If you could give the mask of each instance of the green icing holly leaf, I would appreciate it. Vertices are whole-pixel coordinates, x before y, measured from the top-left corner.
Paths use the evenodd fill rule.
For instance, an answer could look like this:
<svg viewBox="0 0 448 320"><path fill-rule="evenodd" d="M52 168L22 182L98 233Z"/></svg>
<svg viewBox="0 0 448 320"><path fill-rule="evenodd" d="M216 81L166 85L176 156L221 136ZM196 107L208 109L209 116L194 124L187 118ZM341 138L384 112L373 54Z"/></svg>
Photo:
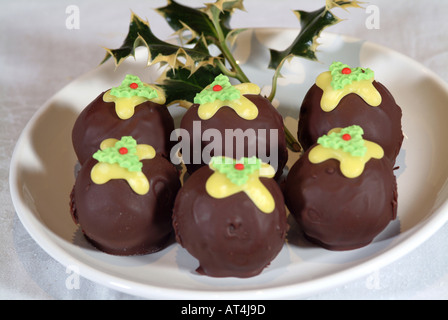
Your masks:
<svg viewBox="0 0 448 320"><path fill-rule="evenodd" d="M261 168L262 161L254 156L255 157L248 158L244 157L239 160L232 159L223 157L213 157L211 160L210 165L217 171L223 174L234 184L239 186L245 184L248 180L250 175Z"/></svg>
<svg viewBox="0 0 448 320"><path fill-rule="evenodd" d="M338 132L333 132L328 135L324 135L317 140L317 143L321 145L326 148L339 149L349 153L353 156L360 157L364 156L367 151L367 147L364 146L364 141L363 136L364 132L362 128L358 125L354 125L342 129Z"/></svg>
<svg viewBox="0 0 448 320"><path fill-rule="evenodd" d="M351 68L347 65L340 62L333 62L330 68L330 72L332 76L331 86L332 86L334 90L338 90L342 89L347 85L349 85L355 81L368 80L374 77L374 73L371 69L367 68L366 69L358 67L359 68Z"/></svg>
<svg viewBox="0 0 448 320"><path fill-rule="evenodd" d="M121 167L126 169L132 172L141 172L143 165L140 161L137 154L137 144L136 140L129 136L125 136L121 138L121 140L117 141L113 147L110 147L103 150L99 150L93 154L93 158L101 162L112 164L117 163Z"/></svg>
<svg viewBox="0 0 448 320"><path fill-rule="evenodd" d="M128 74L122 82L120 86L111 88L110 94L116 97L121 98L126 97L124 98L129 98L135 96L139 96L144 97L150 100L158 97L158 94L156 90L146 85L142 82L138 76Z"/></svg>
<svg viewBox="0 0 448 320"><path fill-rule="evenodd" d="M240 98L241 94L239 90L234 87L230 82L229 78L221 74L217 76L213 82L211 83L209 87L203 90L194 97L194 103L201 104L212 102L216 100L225 101L232 101Z"/></svg>

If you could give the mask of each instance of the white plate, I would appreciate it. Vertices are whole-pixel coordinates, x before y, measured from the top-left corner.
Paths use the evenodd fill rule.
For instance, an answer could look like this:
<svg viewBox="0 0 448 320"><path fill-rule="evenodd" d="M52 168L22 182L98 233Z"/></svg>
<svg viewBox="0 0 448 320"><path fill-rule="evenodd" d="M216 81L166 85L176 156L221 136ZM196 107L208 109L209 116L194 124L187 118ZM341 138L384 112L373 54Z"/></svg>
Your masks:
<svg viewBox="0 0 448 320"><path fill-rule="evenodd" d="M342 61L350 65L370 67L375 71L376 79L388 87L403 110L403 126L406 136L398 162L400 168L397 172L399 195L398 218L367 247L347 252L332 252L306 243L301 237L294 222L286 244L276 259L258 276L247 279L205 277L196 274L197 261L178 245L174 244L159 253L137 257L116 257L99 252L88 244L72 221L69 212L69 196L74 180L73 170L76 161L71 142L71 128L79 112L102 91L119 84L126 73L136 74L148 83L156 80L158 71L154 68L145 68L146 50L139 50L136 60L128 59L116 70L111 61L97 68L68 85L40 108L25 128L15 148L10 169L10 184L12 197L18 216L27 230L39 245L62 264L76 267L82 276L115 289L147 298L180 299L270 299L303 297L366 275L404 255L427 239L447 221L448 175L446 139L448 134L446 102L448 98L448 87L437 76L409 58L380 46L367 42L331 34L324 34L318 57L321 62L312 62L296 58L284 67L277 96L279 108L292 132L296 132L299 107L305 93L314 82L317 75L327 69L329 64L335 60ZM296 30L270 30L258 29L245 32L236 44L235 53L252 81L261 86L270 86L273 72L267 69L269 54L265 46L283 50L297 34ZM178 123L183 112L181 108L173 106L170 110ZM295 160L292 156L289 165Z"/></svg>

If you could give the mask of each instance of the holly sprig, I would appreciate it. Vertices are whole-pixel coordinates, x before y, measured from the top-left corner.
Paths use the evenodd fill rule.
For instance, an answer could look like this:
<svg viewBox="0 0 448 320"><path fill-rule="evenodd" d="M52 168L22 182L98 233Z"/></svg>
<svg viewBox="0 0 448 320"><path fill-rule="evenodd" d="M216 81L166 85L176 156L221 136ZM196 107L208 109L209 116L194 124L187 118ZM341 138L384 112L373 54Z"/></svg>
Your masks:
<svg viewBox="0 0 448 320"><path fill-rule="evenodd" d="M166 67L162 75L158 80L158 85L164 89L168 105L175 103L185 107L189 107L197 93L201 92L217 75L222 74L242 82L251 82L232 54L231 47L237 36L245 29L232 29L230 25L232 14L237 10L244 10L243 0L218 0L213 3L207 3L201 8L193 8L180 4L173 0L168 0L166 6L156 9L163 16L178 37L179 44L168 43L156 37L152 31L149 22L132 13L128 33L121 47L116 49L106 49L106 55L102 62L106 61L112 57L117 66L127 57L135 55L135 49L140 46L145 46L148 50L148 65L159 64ZM281 69L286 60L296 56L316 61L317 40L324 29L337 23L341 20L330 11L337 6L344 9L360 7L358 1L326 0L325 6L315 11L309 12L298 10L294 12L299 19L301 28L299 33L287 50L279 51L269 48L271 57L267 68L275 70L272 82L272 90L268 97L272 101L276 95L277 80L281 75ZM293 151L301 151L300 145L285 127L288 145ZM212 45L220 50L218 54L212 54L210 49Z"/></svg>
<svg viewBox="0 0 448 320"><path fill-rule="evenodd" d="M118 140L113 147L109 147L103 150L99 150L93 154L93 158L101 162L112 164L117 163L121 167L126 169L131 172L139 172L142 170L143 164L141 163L137 154L137 143L135 139L130 136L125 136Z"/></svg>
<svg viewBox="0 0 448 320"><path fill-rule="evenodd" d="M116 97L121 98L129 98L134 96L138 96L143 97L149 100L159 97L157 91L149 86L145 86L143 82L141 81L139 77L132 75L128 74L119 86L111 88L110 94Z"/></svg>
<svg viewBox="0 0 448 320"><path fill-rule="evenodd" d="M202 91L196 95L194 99L194 103L201 104L212 102L218 99L222 101L230 101L235 100L240 98L240 91L233 86L230 82L228 77L227 77L220 73L215 79L210 85L210 86Z"/></svg>
<svg viewBox="0 0 448 320"><path fill-rule="evenodd" d="M339 132L334 131L327 135L324 135L318 138L317 143L321 145L326 148L329 148L337 150L340 149L348 153L354 157L362 157L366 154L367 150L363 137L364 131L359 125L353 125L343 128Z"/></svg>
<svg viewBox="0 0 448 320"><path fill-rule="evenodd" d="M355 68L352 68L346 64L337 61L332 63L330 67L330 71L332 78L331 85L334 90L342 90L345 86L349 85L355 81L368 80L374 77L374 72L369 68L363 68L359 67Z"/></svg>
<svg viewBox="0 0 448 320"><path fill-rule="evenodd" d="M222 157L213 157L211 160L210 165L213 169L223 174L234 184L239 186L245 184L248 180L250 175L261 168L261 160L255 157L248 158L244 157L238 160Z"/></svg>

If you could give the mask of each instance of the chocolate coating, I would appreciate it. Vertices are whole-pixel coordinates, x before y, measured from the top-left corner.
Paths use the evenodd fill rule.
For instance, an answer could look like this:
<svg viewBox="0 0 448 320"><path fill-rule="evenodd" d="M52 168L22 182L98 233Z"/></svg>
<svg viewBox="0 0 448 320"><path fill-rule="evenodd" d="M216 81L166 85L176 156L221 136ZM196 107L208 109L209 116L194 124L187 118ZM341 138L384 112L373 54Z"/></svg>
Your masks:
<svg viewBox="0 0 448 320"><path fill-rule="evenodd" d="M142 161L143 165L142 172L146 175L150 185L150 191L144 195L139 195L132 190L126 180L120 179L111 180L102 185L93 183L90 177L91 168L98 162L92 158L83 165L78 174L71 196L71 208L73 220L80 226L86 238L96 247L100 250L113 255L140 255L155 252L164 248L173 232L172 225L172 213L175 197L180 187L179 173L171 163L159 155L152 159Z"/></svg>
<svg viewBox="0 0 448 320"><path fill-rule="evenodd" d="M209 162L205 162L201 155L202 151L214 141L205 141L199 137L195 138L193 135L194 129L194 122L200 121L201 127L200 135L202 138L204 131L211 129L215 129L219 131L222 138L220 143L213 142L219 144L219 148L210 153L211 156L224 155L225 145L234 144L231 156L225 151L230 158L235 158L256 156L266 163L270 163L277 171L276 177L280 176L288 158L285 135L283 127L283 118L272 105L269 100L259 95L244 95L257 106L259 113L257 117L253 120L246 120L237 115L235 111L228 107L223 107L218 110L214 116L207 120L201 120L198 115L198 111L199 105L195 104L190 107L184 115L181 121L180 127L188 132L190 136L190 160L186 164L187 170L190 174ZM248 134L244 141L235 139L225 139L225 129L240 129ZM277 130L277 138L270 142L270 129ZM200 144L200 148L197 149L201 154L195 154L194 143ZM243 154L239 153L237 147L244 142ZM271 147L278 156L270 153ZM265 149L258 149L258 145L265 146ZM264 136L260 130L260 129L266 129ZM277 160L274 164L272 159ZM201 159L197 162L193 160Z"/></svg>
<svg viewBox="0 0 448 320"><path fill-rule="evenodd" d="M363 174L356 178L345 178L339 168L339 161L331 159L318 164L312 164L308 159L308 150L292 167L287 177L285 188L285 200L290 211L309 240L331 250L348 250L362 247L370 243L390 222L396 218L397 208L397 186L390 162L387 158L379 159L372 159L367 162Z"/></svg>
<svg viewBox="0 0 448 320"><path fill-rule="evenodd" d="M374 81L373 84L381 95L382 99L382 103L377 107L373 107L367 104L361 97L356 94L352 93L342 98L338 106L330 112L326 112L321 109L320 104L323 92L317 85L313 85L306 95L301 106L298 128L298 139L305 151L317 141L317 139L333 128L341 127L342 128L353 125L358 125L362 127L364 131L363 139L378 143L384 150L386 157L388 157L393 165L402 145L403 135L401 122L402 114L401 108L397 105L392 95L381 83Z"/></svg>
<svg viewBox="0 0 448 320"><path fill-rule="evenodd" d="M202 274L215 277L239 277L244 278L257 275L274 259L283 247L287 230L286 212L283 195L275 180L266 178L259 178L275 198L276 208L272 213L266 214L259 210L244 192L240 192L226 198L218 199L209 196L205 188L205 183L213 172L208 166L204 166L193 174L186 182L179 192L175 202L173 217L173 223L177 241L193 256L199 260L200 265L197 271Z"/></svg>
<svg viewBox="0 0 448 320"><path fill-rule="evenodd" d="M75 122L72 132L72 140L74 149L80 163L82 164L88 160L98 149L98 147L102 141L108 138L112 138L121 139L122 136L131 136L142 144L148 144L154 147L155 151L168 158L174 142L170 141L170 135L174 128L174 121L166 106L147 101L137 106L134 114L130 119L123 120L118 117L115 111L115 102L103 102L104 91L82 111Z"/></svg>

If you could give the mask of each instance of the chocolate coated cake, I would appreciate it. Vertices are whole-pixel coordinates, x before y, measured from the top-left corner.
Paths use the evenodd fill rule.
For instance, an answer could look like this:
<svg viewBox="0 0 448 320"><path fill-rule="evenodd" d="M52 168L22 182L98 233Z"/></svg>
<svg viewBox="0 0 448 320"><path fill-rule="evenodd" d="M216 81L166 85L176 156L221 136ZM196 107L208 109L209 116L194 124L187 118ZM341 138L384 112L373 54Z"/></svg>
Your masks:
<svg viewBox="0 0 448 320"><path fill-rule="evenodd" d="M271 178L275 173L273 168L263 164L261 169L250 169L246 158L229 164L226 169L217 165L203 166L191 175L179 192L176 199L173 217L173 222L177 241L192 255L199 260L198 272L212 277L238 277L245 278L257 275L275 258L283 246L288 228L283 195L277 183ZM241 184L233 179L243 170L248 170L248 181Z"/></svg>

